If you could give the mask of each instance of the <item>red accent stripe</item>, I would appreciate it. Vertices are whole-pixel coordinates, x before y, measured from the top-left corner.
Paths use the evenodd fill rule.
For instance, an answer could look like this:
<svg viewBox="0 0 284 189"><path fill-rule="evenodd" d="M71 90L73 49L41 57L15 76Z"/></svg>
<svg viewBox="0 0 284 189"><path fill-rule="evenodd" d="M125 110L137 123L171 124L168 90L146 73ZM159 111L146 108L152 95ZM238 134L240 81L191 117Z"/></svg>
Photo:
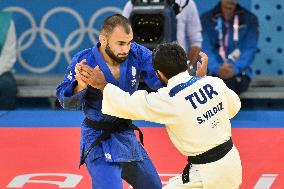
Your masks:
<svg viewBox="0 0 284 189"><path fill-rule="evenodd" d="M84 166L79 170L77 168L79 160L79 142L80 132L79 128L0 128L0 150L1 154L0 159L0 188L5 189L14 177L18 175L36 173L68 173L82 175L83 179L77 185L76 189L83 189L91 187L91 182L85 167ZM240 189L250 189L254 187L262 174L278 174L270 189L279 189L284 186L284 165L283 161L284 151L284 129L233 129L233 141L240 151L243 167L243 183ZM186 162L186 158L181 155L170 142L164 128L143 128L146 149L152 158L160 174L163 181L167 181L170 176L164 174L176 174L181 172ZM55 185L30 183L25 185L23 189L36 189L40 188L51 189L59 188ZM65 178L49 177L40 177L36 179L62 180ZM128 188L125 183L125 189Z"/></svg>

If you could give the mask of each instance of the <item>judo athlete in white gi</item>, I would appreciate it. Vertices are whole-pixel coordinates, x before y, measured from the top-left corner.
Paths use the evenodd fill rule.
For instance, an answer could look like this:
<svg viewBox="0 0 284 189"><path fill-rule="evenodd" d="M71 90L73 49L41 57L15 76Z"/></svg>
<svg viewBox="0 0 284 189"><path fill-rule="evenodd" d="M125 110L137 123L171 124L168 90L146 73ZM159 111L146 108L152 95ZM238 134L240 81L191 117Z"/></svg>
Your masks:
<svg viewBox="0 0 284 189"><path fill-rule="evenodd" d="M240 109L241 105L238 95L227 87L221 79L210 76L199 78L190 75L187 70L186 55L182 48L176 44L164 44L157 47L156 52L153 53L153 65L159 77L167 86L158 90L157 92L149 93L141 90L137 91L130 95L112 84L103 82L99 83L95 87L103 91L102 113L110 115L135 120L145 120L165 124L166 129L171 140L175 146L183 155L188 156L188 163L185 167L183 173L171 179L165 189L188 189L192 188L197 189L201 188L212 189L238 189L242 181L242 170L240 157L237 149L233 144L231 136L231 126L230 119L234 117ZM97 75L97 82L99 80L100 74Z"/></svg>

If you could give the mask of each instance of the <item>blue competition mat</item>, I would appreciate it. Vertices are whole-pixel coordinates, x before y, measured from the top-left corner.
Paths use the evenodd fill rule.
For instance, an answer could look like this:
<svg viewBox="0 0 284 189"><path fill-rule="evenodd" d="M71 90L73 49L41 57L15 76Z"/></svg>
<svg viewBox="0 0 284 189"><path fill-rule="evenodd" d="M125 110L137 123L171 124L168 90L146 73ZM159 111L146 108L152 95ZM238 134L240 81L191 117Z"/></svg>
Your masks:
<svg viewBox="0 0 284 189"><path fill-rule="evenodd" d="M77 111L55 110L56 111L48 110L18 110L14 111L0 111L0 127L79 127L84 117L81 111ZM241 111L232 121L233 128L284 128L284 111ZM136 125L144 127L163 127L163 125L149 122L141 121L133 121Z"/></svg>

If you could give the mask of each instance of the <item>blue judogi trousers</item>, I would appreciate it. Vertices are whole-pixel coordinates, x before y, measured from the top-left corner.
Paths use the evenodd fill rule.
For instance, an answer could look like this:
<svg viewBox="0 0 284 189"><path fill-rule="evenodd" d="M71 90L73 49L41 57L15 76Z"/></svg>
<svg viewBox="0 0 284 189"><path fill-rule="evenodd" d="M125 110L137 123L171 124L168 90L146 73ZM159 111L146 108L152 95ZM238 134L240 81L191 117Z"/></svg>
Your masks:
<svg viewBox="0 0 284 189"><path fill-rule="evenodd" d="M92 178L92 189L123 189L123 185L122 180L123 179L129 183L134 189L162 189L162 184L160 178L152 162L148 156L143 160L139 161L123 162L107 162L104 157L102 157L92 160L89 158L86 159L86 165L89 172Z"/></svg>

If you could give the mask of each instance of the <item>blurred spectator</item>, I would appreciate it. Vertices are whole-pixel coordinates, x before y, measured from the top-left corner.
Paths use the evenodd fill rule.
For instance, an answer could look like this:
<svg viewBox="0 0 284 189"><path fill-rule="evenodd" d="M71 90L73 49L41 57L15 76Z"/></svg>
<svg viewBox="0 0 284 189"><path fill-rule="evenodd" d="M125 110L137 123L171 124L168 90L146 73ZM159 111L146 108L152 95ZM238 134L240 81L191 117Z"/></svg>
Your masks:
<svg viewBox="0 0 284 189"><path fill-rule="evenodd" d="M221 0L215 7L204 14L201 18L203 29L203 42L202 46L203 50L208 56L209 60L208 69L210 74L222 78L229 88L233 90L238 94L247 90L247 89L252 77L252 71L251 66L257 50L257 44L259 32L258 31L258 20L255 15L242 7L237 2L237 0Z"/></svg>
<svg viewBox="0 0 284 189"><path fill-rule="evenodd" d="M177 35L176 37L178 42L184 49L187 53L188 58L191 62L195 62L197 61L197 57L200 51L202 40L201 30L202 30L198 11L194 1L192 0L176 0L176 3L173 4L173 7L176 14L177 24ZM125 6L123 10L122 15L128 18L130 17L133 8L133 4L134 4L138 1L136 0L129 0L125 5Z"/></svg>
<svg viewBox="0 0 284 189"><path fill-rule="evenodd" d="M0 12L0 25L1 23L0 32L0 109L14 109L15 107L16 95L17 90L16 87L16 82L12 72L12 69L16 61L16 36L14 22L12 21L12 17L11 13L5 12Z"/></svg>

